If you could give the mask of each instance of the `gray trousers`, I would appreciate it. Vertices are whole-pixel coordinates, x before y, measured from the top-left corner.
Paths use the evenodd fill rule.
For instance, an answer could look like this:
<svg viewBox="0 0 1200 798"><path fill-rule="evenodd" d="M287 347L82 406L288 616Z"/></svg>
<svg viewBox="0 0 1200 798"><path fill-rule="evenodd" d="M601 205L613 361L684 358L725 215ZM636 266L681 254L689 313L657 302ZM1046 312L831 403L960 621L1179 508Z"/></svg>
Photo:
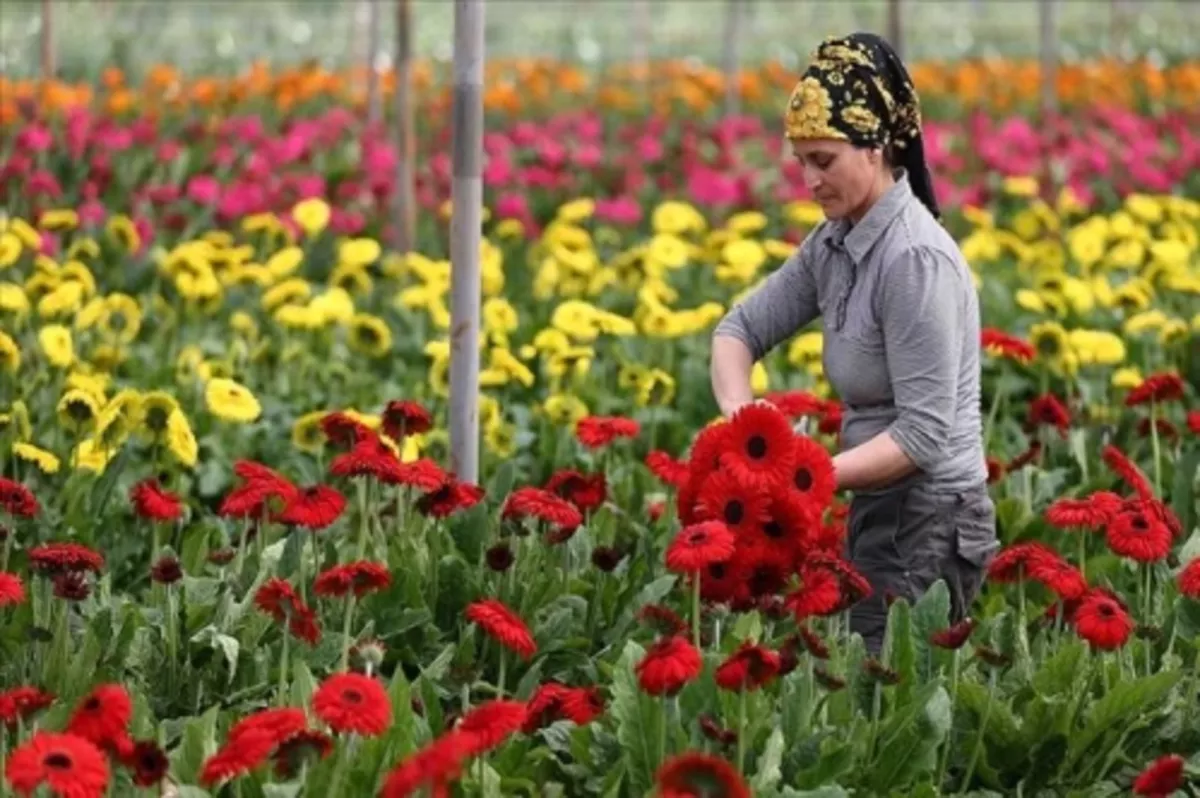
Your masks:
<svg viewBox="0 0 1200 798"><path fill-rule="evenodd" d="M847 558L872 585L872 595L850 608L851 630L860 633L873 656L880 653L886 627L889 597L904 597L912 604L939 579L945 580L951 596L951 624L965 618L982 585L987 568L998 549L995 508L984 483L966 490L949 492L919 483L882 492L857 495L852 499L847 524Z"/></svg>

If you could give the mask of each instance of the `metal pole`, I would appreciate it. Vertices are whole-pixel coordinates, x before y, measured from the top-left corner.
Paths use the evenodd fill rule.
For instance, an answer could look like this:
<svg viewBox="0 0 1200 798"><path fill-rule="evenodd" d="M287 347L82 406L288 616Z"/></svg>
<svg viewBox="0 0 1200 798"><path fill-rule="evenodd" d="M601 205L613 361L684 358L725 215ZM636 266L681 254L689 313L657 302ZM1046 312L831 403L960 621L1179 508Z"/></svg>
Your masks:
<svg viewBox="0 0 1200 798"><path fill-rule="evenodd" d="M1044 121L1057 110L1057 67L1058 63L1056 5L1055 0L1039 0L1039 29L1041 64L1041 108Z"/></svg>
<svg viewBox="0 0 1200 798"><path fill-rule="evenodd" d="M477 482L479 437L478 397L480 355L479 344L481 301L480 261L481 249L484 17L484 0L454 0L454 64L451 255L451 305L449 421L451 470L462 481Z"/></svg>
<svg viewBox="0 0 1200 798"><path fill-rule="evenodd" d="M381 116L381 95L379 75L376 66L376 58L379 48L381 19L380 6L381 0L367 0L368 10L368 41L366 57L367 76L368 122L372 124L378 122Z"/></svg>
<svg viewBox="0 0 1200 798"><path fill-rule="evenodd" d="M412 17L410 0L397 0L397 27L394 106L397 123L396 132L396 146L398 155L395 192L395 247L401 254L415 250L415 148L414 121L411 94Z"/></svg>
<svg viewBox="0 0 1200 798"><path fill-rule="evenodd" d="M894 50L903 59L905 55L903 44L903 34L901 0L888 0L887 11L887 37Z"/></svg>
<svg viewBox="0 0 1200 798"><path fill-rule="evenodd" d="M52 7L52 0L42 0L41 9L40 50L42 76L44 80L51 80L54 76L55 70L53 40Z"/></svg>
<svg viewBox="0 0 1200 798"><path fill-rule="evenodd" d="M727 12L723 46L724 58L723 68L725 79L725 114L730 117L740 112L740 87L738 77L740 57L741 26L745 0L727 0Z"/></svg>

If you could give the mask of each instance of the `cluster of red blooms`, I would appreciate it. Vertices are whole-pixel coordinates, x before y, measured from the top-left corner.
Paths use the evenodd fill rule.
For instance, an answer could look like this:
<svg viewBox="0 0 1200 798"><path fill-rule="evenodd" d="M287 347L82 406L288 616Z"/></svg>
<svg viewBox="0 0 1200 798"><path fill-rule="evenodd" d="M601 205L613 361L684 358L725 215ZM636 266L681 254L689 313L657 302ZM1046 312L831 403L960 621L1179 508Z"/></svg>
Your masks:
<svg viewBox="0 0 1200 798"><path fill-rule="evenodd" d="M10 754L4 769L5 777L18 794L31 794L44 785L56 794L95 798L108 794L113 764L131 770L133 783L144 788L157 785L168 771L168 758L154 740L134 741L128 733L132 717L132 701L125 688L117 684L101 684L79 701L61 732L39 730ZM53 704L55 697L31 686L24 686L0 693L0 723L10 727Z"/></svg>
<svg viewBox="0 0 1200 798"><path fill-rule="evenodd" d="M839 612L867 595L871 587L841 556L844 529L833 501L835 485L831 456L816 440L794 431L786 413L770 401L743 407L729 419L709 425L697 436L686 464L660 464L655 473L672 477L677 488L676 505L682 529L667 551L668 566L692 579L699 577L701 597L709 603L725 603L735 610L774 605L798 576L799 586L786 595L785 604L799 619Z"/></svg>

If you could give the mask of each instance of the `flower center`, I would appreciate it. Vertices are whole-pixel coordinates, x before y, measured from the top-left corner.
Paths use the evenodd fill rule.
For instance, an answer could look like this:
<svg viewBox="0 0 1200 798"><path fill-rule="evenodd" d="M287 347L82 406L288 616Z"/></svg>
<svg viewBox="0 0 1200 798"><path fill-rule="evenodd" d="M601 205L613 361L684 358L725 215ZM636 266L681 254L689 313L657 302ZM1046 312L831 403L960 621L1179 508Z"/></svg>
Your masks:
<svg viewBox="0 0 1200 798"><path fill-rule="evenodd" d="M764 437L760 435L755 435L748 440L746 446L746 450L749 456L754 459L761 459L766 456L768 448L767 443Z"/></svg>
<svg viewBox="0 0 1200 798"><path fill-rule="evenodd" d="M48 767L59 770L68 770L72 765L72 761L69 756L64 753L58 752L52 752L43 759L43 764Z"/></svg>
<svg viewBox="0 0 1200 798"><path fill-rule="evenodd" d="M724 510L724 519L727 524L736 525L742 521L744 514L744 508L742 502L738 500L734 500L726 503Z"/></svg>
<svg viewBox="0 0 1200 798"><path fill-rule="evenodd" d="M358 704L362 703L362 695L356 690L351 689L343 692L343 697L346 702L353 704Z"/></svg>
<svg viewBox="0 0 1200 798"><path fill-rule="evenodd" d="M775 539L781 538L783 535L783 528L781 524L773 520L764 524L763 529L764 533L769 537Z"/></svg>
<svg viewBox="0 0 1200 798"><path fill-rule="evenodd" d="M714 563L709 566L709 574L715 579L722 579L725 575L725 565L722 563Z"/></svg>
<svg viewBox="0 0 1200 798"><path fill-rule="evenodd" d="M806 468L801 468L796 471L794 475L794 483L797 489L801 491L808 491L812 487L813 479L811 472Z"/></svg>

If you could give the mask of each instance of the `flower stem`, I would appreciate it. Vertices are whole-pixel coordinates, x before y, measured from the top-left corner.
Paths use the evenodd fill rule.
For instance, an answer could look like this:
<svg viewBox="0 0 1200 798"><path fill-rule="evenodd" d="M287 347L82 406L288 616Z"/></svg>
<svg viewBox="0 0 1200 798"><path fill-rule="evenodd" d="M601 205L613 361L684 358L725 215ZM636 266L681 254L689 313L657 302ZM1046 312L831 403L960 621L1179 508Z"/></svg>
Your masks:
<svg viewBox="0 0 1200 798"><path fill-rule="evenodd" d="M1161 450L1157 424L1158 416L1158 403L1152 400L1150 412L1150 423L1153 458L1153 469L1155 484L1155 495L1160 498L1163 496L1162 487L1161 464Z"/></svg>
<svg viewBox="0 0 1200 798"><path fill-rule="evenodd" d="M505 692L506 670L507 660L506 651L501 645L499 657L499 668L497 689L498 697L503 699Z"/></svg>
<svg viewBox="0 0 1200 798"><path fill-rule="evenodd" d="M287 629L285 624L283 635L283 644L280 665L279 683L277 699L277 704L282 707L286 705L287 701L286 695L287 691L289 662L290 633Z"/></svg>
<svg viewBox="0 0 1200 798"><path fill-rule="evenodd" d="M951 722L943 750L937 778L933 787L940 793L943 788L953 743L954 724ZM953 649L950 682L950 716L952 721L954 711L959 673L960 649Z"/></svg>
<svg viewBox="0 0 1200 798"><path fill-rule="evenodd" d="M694 575L692 595L692 623L693 643L697 650L700 650L701 645L700 638L700 589L701 583L699 570Z"/></svg>
<svg viewBox="0 0 1200 798"><path fill-rule="evenodd" d="M744 775L744 759L746 743L746 716L747 690L744 686L739 692L739 710L738 727L737 750L737 766L738 772Z"/></svg>
<svg viewBox="0 0 1200 798"><path fill-rule="evenodd" d="M343 627L343 635L342 652L340 670L344 671L348 670L348 659L352 641L351 635L353 618L356 606L357 595L351 590L347 596Z"/></svg>
<svg viewBox="0 0 1200 798"><path fill-rule="evenodd" d="M962 782L960 786L960 791L965 791L969 786L974 773L978 758L982 750L985 734L990 717L994 697L996 681L996 670L992 668L989 675L988 692L988 702L985 708L970 761Z"/></svg>

